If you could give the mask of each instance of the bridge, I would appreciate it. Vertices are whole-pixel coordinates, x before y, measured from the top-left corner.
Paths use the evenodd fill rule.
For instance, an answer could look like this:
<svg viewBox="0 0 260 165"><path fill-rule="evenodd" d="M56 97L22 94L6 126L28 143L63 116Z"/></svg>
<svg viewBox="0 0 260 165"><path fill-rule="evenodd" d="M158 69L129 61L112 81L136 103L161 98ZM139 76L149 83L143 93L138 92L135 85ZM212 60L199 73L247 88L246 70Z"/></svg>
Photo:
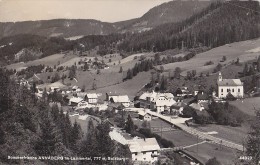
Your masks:
<svg viewBox="0 0 260 165"><path fill-rule="evenodd" d="M238 144L235 143L224 139L215 137L204 132L202 132L194 128L189 127L185 124L184 124L187 119L183 118L179 118L173 119L169 116L165 116L149 110L146 110L146 113L148 113L154 116L156 116L162 120L166 121L166 122L170 123L186 132L195 136L196 136L201 139L206 140L210 143L218 144L223 146L241 151L244 151L244 147L242 145Z"/></svg>

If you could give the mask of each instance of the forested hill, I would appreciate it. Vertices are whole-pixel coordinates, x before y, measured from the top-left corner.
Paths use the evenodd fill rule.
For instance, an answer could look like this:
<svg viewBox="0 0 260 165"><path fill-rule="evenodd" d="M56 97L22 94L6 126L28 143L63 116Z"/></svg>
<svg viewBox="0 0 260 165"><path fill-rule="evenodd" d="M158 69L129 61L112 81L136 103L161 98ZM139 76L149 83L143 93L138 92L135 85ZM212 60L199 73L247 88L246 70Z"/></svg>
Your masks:
<svg viewBox="0 0 260 165"><path fill-rule="evenodd" d="M111 161L107 162L88 161L66 160L55 159L56 161L50 157L89 157L99 156L114 157L122 157L130 159L131 155L130 151L127 146L116 143L109 138L110 127L109 123L104 121L99 124L90 119L88 123L88 132L83 133L80 126L75 120L74 124L70 122L69 113L64 114L63 110L58 108L57 102L64 104L61 93L55 92L50 95L44 90L42 99L38 99L35 94L36 88L35 84L29 91L26 86L21 86L11 79L10 78L10 72L0 68L0 141L0 164L23 164L52 165L91 164L96 165L101 163L110 165ZM130 164L128 160L124 161L117 161L118 164ZM53 103L51 108L49 102ZM8 158L10 155L13 159Z"/></svg>
<svg viewBox="0 0 260 165"><path fill-rule="evenodd" d="M215 2L213 3L202 11L179 23L171 23L162 25L150 31L143 33L133 35L128 37L124 41L119 47L121 50L130 51L152 50L161 51L178 47L182 48L182 42L184 46L189 48L196 47L201 45L206 46L211 48L223 45L229 43L251 39L259 37L260 33L260 9L259 2L255 1L229 1L225 2Z"/></svg>
<svg viewBox="0 0 260 165"><path fill-rule="evenodd" d="M205 8L210 5L211 1L193 1L187 0L189 1L172 1L156 6L151 9L141 17L136 19L115 23L116 26L120 29L119 32L125 32L129 31L136 32L140 32L151 29L159 25L161 25L167 23L174 23L182 21L188 18L194 14L198 13Z"/></svg>
<svg viewBox="0 0 260 165"><path fill-rule="evenodd" d="M112 25L114 24L99 21L90 19L55 19L53 20L44 20L34 21L14 22L0 23L0 38L21 34L31 34L43 36L48 37L52 37L56 36L65 37L81 36L88 35L102 35L109 34L116 31L116 28Z"/></svg>

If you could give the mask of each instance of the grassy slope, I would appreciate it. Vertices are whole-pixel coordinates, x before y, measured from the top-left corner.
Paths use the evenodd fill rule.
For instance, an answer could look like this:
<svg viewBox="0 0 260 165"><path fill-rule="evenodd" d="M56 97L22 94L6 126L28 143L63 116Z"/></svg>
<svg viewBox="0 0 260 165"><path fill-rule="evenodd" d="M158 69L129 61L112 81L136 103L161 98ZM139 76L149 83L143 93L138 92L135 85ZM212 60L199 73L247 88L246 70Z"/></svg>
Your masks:
<svg viewBox="0 0 260 165"><path fill-rule="evenodd" d="M30 66L38 65L43 64L47 66L53 66L58 64L58 62L62 63L67 61L70 60L70 59L75 57L76 56L72 55L56 54L49 56L44 58L32 61L30 61L26 63L15 63L7 66L6 68L9 69L17 69Z"/></svg>
<svg viewBox="0 0 260 165"><path fill-rule="evenodd" d="M255 39L257 40L250 40L229 44L219 47L215 48L203 53L201 53L197 55L193 58L187 61L181 62L172 63L163 65L165 70L171 69L175 69L176 67L180 67L183 71L182 75L186 75L187 71L195 69L197 73L202 72L206 72L212 70L219 63L223 56L227 56L227 60L221 64L228 64L234 60L235 60L240 57L240 62L243 62L252 60L258 57L259 56L259 52L255 51L256 52L249 52L250 50L258 48L260 44L260 39ZM210 60L214 62L214 65L204 66L205 63Z"/></svg>
<svg viewBox="0 0 260 165"><path fill-rule="evenodd" d="M254 116L255 116L255 109L259 109L260 105L260 97L256 97L254 98L247 98L242 101L233 101L229 103L232 105L233 105L243 112L249 115Z"/></svg>

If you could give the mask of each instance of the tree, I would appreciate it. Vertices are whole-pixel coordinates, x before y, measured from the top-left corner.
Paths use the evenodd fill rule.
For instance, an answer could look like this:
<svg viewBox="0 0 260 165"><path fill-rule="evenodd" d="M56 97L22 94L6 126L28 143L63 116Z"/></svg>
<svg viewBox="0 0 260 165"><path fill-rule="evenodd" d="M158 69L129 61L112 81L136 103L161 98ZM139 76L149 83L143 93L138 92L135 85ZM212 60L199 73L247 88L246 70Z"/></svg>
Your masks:
<svg viewBox="0 0 260 165"><path fill-rule="evenodd" d="M95 127L94 126L93 120L91 118L88 123L87 133L84 140L83 140L80 148L79 153L81 156L97 156L98 153L97 148L97 131Z"/></svg>
<svg viewBox="0 0 260 165"><path fill-rule="evenodd" d="M95 80L92 85L92 89L95 90L97 89L97 86Z"/></svg>
<svg viewBox="0 0 260 165"><path fill-rule="evenodd" d="M97 72L97 74L100 74L100 69L98 69Z"/></svg>
<svg viewBox="0 0 260 165"><path fill-rule="evenodd" d="M179 79L180 77L181 69L178 67L176 67L174 73L174 78L175 78Z"/></svg>
<svg viewBox="0 0 260 165"><path fill-rule="evenodd" d="M192 72L191 72L193 79L196 75L196 70L192 70Z"/></svg>
<svg viewBox="0 0 260 165"><path fill-rule="evenodd" d="M119 73L122 73L123 71L123 69L121 65L120 68Z"/></svg>
<svg viewBox="0 0 260 165"><path fill-rule="evenodd" d="M215 157L210 159L209 159L206 163L205 165L221 165L221 164Z"/></svg>
<svg viewBox="0 0 260 165"><path fill-rule="evenodd" d="M238 57L235 63L235 64L239 65L237 64L240 64L240 59Z"/></svg>
<svg viewBox="0 0 260 165"><path fill-rule="evenodd" d="M192 77L192 75L190 71L187 71L186 79L187 78L189 81Z"/></svg>
<svg viewBox="0 0 260 165"><path fill-rule="evenodd" d="M125 127L126 132L130 134L131 134L135 132L135 128L134 124L130 115L128 115Z"/></svg>
<svg viewBox="0 0 260 165"><path fill-rule="evenodd" d="M246 63L243 70L243 76L247 76L249 68L248 69L248 64Z"/></svg>
<svg viewBox="0 0 260 165"><path fill-rule="evenodd" d="M38 155L45 156L55 155L60 154L56 152L56 147L58 143L61 143L61 135L53 122L48 115L49 114L45 114L44 118L40 126L41 130L41 134L35 146L35 149ZM48 113L47 111L46 113Z"/></svg>
<svg viewBox="0 0 260 165"><path fill-rule="evenodd" d="M162 73L164 71L164 67L162 66L160 66L160 72Z"/></svg>
<svg viewBox="0 0 260 165"><path fill-rule="evenodd" d="M223 56L222 59L223 62L227 60L226 56Z"/></svg>
<svg viewBox="0 0 260 165"><path fill-rule="evenodd" d="M252 159L253 163L258 164L260 160L260 110L257 110L256 113L256 117L250 128L250 130L248 134L247 143L246 147L247 151L246 151L249 156L252 156Z"/></svg>
<svg viewBox="0 0 260 165"><path fill-rule="evenodd" d="M160 88L160 90L164 91L167 90L168 86L168 83L167 78L164 77L164 74L161 79Z"/></svg>
<svg viewBox="0 0 260 165"><path fill-rule="evenodd" d="M258 56L257 63L257 69L259 73L260 71L260 56Z"/></svg>

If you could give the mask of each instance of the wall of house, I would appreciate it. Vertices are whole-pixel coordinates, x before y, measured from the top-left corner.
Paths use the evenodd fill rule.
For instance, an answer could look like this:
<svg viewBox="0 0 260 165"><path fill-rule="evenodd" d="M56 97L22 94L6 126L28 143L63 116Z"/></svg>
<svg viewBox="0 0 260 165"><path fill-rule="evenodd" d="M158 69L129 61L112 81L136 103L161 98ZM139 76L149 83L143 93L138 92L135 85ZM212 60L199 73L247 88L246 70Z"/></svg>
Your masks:
<svg viewBox="0 0 260 165"><path fill-rule="evenodd" d="M158 160L158 157L155 157L151 155L153 154L157 155L158 153L158 151L147 151L149 152L144 152L132 153L132 160L135 161L143 161L154 162Z"/></svg>
<svg viewBox="0 0 260 165"><path fill-rule="evenodd" d="M97 99L95 98L88 98L88 102L92 104L96 104L97 103Z"/></svg>
<svg viewBox="0 0 260 165"><path fill-rule="evenodd" d="M229 92L230 90L230 92L233 96L238 98L242 98L244 93L243 86L219 86L218 89L218 97L221 98L226 98L226 97Z"/></svg>

